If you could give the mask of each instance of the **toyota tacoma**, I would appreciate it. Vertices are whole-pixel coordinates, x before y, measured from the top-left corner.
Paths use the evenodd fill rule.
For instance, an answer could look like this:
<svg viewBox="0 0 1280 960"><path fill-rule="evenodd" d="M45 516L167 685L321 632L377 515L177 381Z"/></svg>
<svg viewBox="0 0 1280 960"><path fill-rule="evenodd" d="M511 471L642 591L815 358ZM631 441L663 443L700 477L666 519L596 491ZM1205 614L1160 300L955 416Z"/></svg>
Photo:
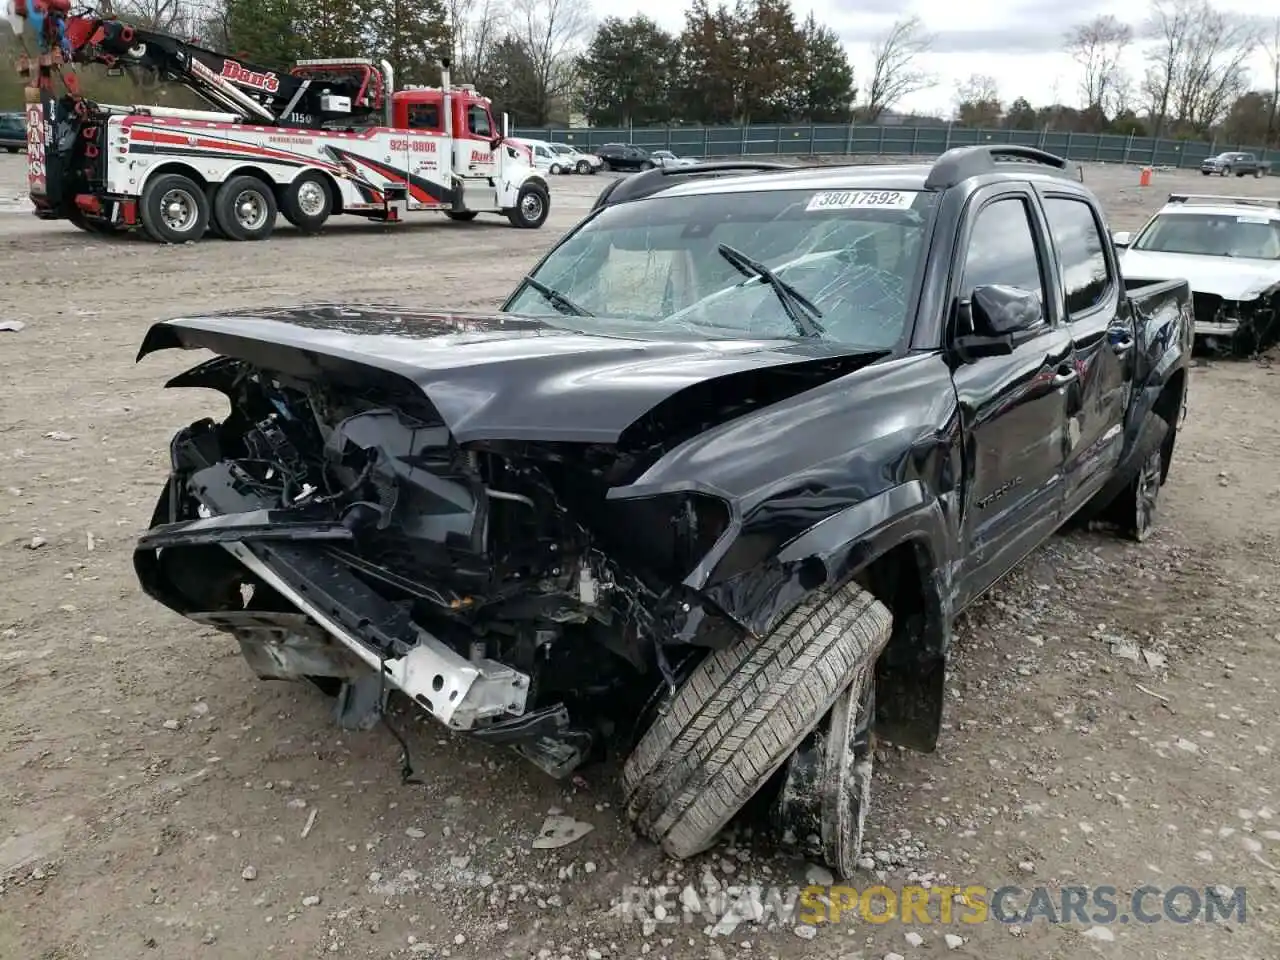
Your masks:
<svg viewBox="0 0 1280 960"><path fill-rule="evenodd" d="M609 184L588 216L527 274L498 311L482 314L333 305L181 317L153 324L138 356L169 348L206 349L215 355L169 384L215 389L230 398L230 416L191 423L172 438L170 475L134 559L145 592L189 619L231 633L258 676L310 680L332 695L343 727L371 727L395 690L446 727L515 750L556 778L620 749L625 812L637 828L677 858L702 852L747 804L845 876L855 868L868 809L875 738L928 752L938 739L953 619L1072 516L1093 516L1138 541L1148 536L1184 409L1192 322L1187 282L1122 278L1101 209L1071 163L1033 148L1004 146L958 148L925 165L804 168L741 162L652 171Z"/></svg>

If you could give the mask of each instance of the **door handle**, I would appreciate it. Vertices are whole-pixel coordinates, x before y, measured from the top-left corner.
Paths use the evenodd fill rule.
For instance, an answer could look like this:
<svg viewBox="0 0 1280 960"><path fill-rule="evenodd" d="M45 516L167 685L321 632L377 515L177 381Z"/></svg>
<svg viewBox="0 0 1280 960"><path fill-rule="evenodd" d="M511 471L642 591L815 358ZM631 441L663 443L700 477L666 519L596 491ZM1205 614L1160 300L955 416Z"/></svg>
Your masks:
<svg viewBox="0 0 1280 960"><path fill-rule="evenodd" d="M1054 388L1059 388L1067 385L1078 379L1079 373L1074 365L1063 364L1058 369L1051 382Z"/></svg>
<svg viewBox="0 0 1280 960"><path fill-rule="evenodd" d="M1123 356L1133 347L1134 341L1132 333L1128 330L1123 328L1108 331L1108 341L1114 353L1119 356Z"/></svg>

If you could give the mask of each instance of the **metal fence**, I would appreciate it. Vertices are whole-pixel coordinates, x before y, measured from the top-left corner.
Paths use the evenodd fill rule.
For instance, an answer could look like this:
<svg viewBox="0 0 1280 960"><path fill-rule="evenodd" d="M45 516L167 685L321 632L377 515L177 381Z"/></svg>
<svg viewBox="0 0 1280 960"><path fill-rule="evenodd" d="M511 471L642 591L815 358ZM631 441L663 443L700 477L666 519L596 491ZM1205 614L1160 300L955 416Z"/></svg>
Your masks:
<svg viewBox="0 0 1280 960"><path fill-rule="evenodd" d="M1280 150L1218 141L1208 142L1039 130L981 129L950 125L919 127L894 126L818 125L758 125L707 127L591 128L516 128L514 136L569 143L582 150L593 150L609 142L633 143L648 149L668 149L679 155L692 157L770 155L937 155L952 147L985 143L1011 143L1033 146L1079 161L1109 162L1160 167L1196 167L1206 158L1227 150L1244 150L1273 161L1272 175L1280 174Z"/></svg>

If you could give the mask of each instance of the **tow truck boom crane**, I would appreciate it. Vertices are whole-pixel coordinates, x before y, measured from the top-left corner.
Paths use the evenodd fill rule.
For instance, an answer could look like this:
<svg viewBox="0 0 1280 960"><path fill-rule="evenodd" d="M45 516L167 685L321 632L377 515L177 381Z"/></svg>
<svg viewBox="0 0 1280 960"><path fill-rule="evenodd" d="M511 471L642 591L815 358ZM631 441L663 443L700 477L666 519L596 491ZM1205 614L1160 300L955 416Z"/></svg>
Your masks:
<svg viewBox="0 0 1280 960"><path fill-rule="evenodd" d="M72 13L70 0L6 0L6 18L20 35L30 25L40 47L34 63L25 52L18 69L26 78L29 190L38 218L67 220L94 233L141 226L156 239L171 243L198 239L208 230L239 241L263 239L273 231L277 211L301 229L315 230L333 213L350 213L384 221L400 221L410 211L433 210L464 222L482 212L501 213L519 227L540 227L550 207L546 182L533 169L531 156L494 129L488 100L469 87L450 88L447 59L441 60L442 86L395 90L391 65L358 58L301 60L287 72L256 64L160 31L146 29L87 9ZM143 71L161 81L182 84L210 104L215 111L98 104L83 96L74 66L93 63L118 71Z"/></svg>

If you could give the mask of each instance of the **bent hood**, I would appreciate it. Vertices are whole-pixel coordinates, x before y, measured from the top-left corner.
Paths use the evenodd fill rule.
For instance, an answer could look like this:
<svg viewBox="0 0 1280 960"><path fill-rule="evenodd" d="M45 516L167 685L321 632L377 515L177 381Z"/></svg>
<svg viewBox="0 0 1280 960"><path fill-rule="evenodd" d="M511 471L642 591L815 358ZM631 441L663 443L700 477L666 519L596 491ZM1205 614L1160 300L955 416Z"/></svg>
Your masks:
<svg viewBox="0 0 1280 960"><path fill-rule="evenodd" d="M772 403L850 372L883 356L838 343L815 341L686 339L678 331L661 340L609 332L584 333L552 326L538 317L503 314L403 311L383 306L324 305L300 308L256 310L177 318L155 323L147 333L137 358L167 348L206 349L284 374L310 379L333 373L374 382L389 375L408 381L424 393L458 442L499 439L615 443L628 427L662 403L688 407L710 403L727 408L765 395Z"/></svg>
<svg viewBox="0 0 1280 960"><path fill-rule="evenodd" d="M1186 279L1194 293L1214 294L1229 300L1247 301L1260 296L1280 284L1280 262L1200 255L1160 253L1126 249L1121 255L1121 271L1127 276L1137 279Z"/></svg>

